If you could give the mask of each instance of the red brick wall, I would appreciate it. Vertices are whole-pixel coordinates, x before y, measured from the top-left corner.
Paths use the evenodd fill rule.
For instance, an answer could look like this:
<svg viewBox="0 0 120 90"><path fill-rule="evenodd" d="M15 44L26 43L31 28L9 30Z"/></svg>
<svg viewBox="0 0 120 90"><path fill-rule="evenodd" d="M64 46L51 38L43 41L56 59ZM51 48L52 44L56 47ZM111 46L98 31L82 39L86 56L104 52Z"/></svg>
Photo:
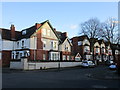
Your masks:
<svg viewBox="0 0 120 90"><path fill-rule="evenodd" d="M2 51L2 66L10 66L11 55L11 51Z"/></svg>
<svg viewBox="0 0 120 90"><path fill-rule="evenodd" d="M84 52L84 46L78 46L78 38L72 38L72 44L73 44L72 48L72 52L73 54L76 53L80 53L80 54L83 58Z"/></svg>
<svg viewBox="0 0 120 90"><path fill-rule="evenodd" d="M61 53L62 58L61 56L61 60L63 60L63 55L65 55L66 56L66 60L67 60L67 56L72 56L71 55L71 52L63 51Z"/></svg>
<svg viewBox="0 0 120 90"><path fill-rule="evenodd" d="M40 29L37 33L37 49L43 49L43 42L41 40L41 31Z"/></svg>
<svg viewBox="0 0 120 90"><path fill-rule="evenodd" d="M47 61L48 59L49 54L48 51L43 50L39 49L38 49L36 50L35 51L35 60L43 60L43 54L47 55L46 56ZM34 50L30 50L30 58L28 59L33 60L34 60Z"/></svg>

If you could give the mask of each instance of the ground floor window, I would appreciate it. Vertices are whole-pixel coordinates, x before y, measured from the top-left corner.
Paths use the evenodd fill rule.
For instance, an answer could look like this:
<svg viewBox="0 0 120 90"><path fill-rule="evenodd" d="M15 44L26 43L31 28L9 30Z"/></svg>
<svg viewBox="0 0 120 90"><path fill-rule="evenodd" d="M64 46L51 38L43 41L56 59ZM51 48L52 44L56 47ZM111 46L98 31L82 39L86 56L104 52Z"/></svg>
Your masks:
<svg viewBox="0 0 120 90"><path fill-rule="evenodd" d="M67 60L70 60L70 56L67 56Z"/></svg>
<svg viewBox="0 0 120 90"><path fill-rule="evenodd" d="M66 56L64 54L63 56L63 60L66 60Z"/></svg>
<svg viewBox="0 0 120 90"><path fill-rule="evenodd" d="M75 57L75 61L80 61L80 57Z"/></svg>
<svg viewBox="0 0 120 90"><path fill-rule="evenodd" d="M91 55L86 55L86 59L89 60L91 59Z"/></svg>
<svg viewBox="0 0 120 90"><path fill-rule="evenodd" d="M47 55L43 54L43 60L46 60L46 56Z"/></svg>
<svg viewBox="0 0 120 90"><path fill-rule="evenodd" d="M49 55L49 60L59 60L60 56L59 52L50 52Z"/></svg>

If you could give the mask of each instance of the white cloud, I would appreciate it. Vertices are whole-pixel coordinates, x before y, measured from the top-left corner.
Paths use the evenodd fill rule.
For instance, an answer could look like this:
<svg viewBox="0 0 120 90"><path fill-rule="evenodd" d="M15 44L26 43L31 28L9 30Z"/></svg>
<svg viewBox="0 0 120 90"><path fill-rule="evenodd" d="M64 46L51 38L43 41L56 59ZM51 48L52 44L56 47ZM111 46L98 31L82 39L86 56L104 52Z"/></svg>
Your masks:
<svg viewBox="0 0 120 90"><path fill-rule="evenodd" d="M75 25L70 25L70 29L75 29L79 26L77 25L73 24Z"/></svg>

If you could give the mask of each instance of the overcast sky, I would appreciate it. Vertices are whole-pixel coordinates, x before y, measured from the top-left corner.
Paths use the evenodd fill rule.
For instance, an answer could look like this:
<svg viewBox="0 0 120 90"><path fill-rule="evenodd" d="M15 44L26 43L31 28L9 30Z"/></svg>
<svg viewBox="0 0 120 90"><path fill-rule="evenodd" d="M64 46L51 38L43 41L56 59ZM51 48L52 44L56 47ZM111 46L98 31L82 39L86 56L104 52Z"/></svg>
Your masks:
<svg viewBox="0 0 120 90"><path fill-rule="evenodd" d="M109 17L113 17L117 18L118 16L118 3L116 2L5 2L3 3L2 4L2 28L9 28L10 26L10 24L14 24L16 28L16 30L21 30L29 27L35 24L36 23L40 23L46 20L49 20L52 26L58 30L64 32L68 32L69 37L78 36L78 35L80 28L80 24L83 22L87 21L88 19L96 17L102 22L109 18Z"/></svg>

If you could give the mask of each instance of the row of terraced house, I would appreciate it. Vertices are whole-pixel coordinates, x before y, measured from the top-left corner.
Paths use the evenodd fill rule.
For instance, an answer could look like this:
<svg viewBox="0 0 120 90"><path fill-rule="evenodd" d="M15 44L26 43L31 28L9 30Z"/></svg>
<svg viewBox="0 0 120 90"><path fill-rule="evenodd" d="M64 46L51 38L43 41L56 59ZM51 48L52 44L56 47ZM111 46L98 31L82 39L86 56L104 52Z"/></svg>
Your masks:
<svg viewBox="0 0 120 90"><path fill-rule="evenodd" d="M11 60L14 61L18 61L23 57L27 57L28 60L32 61L58 61L56 60L65 61L76 61L89 60L93 60L97 62L103 62L107 60L114 60L113 55L110 43L103 40L99 40L96 38L88 38L88 36L87 35L77 36L70 39L68 37L67 32L63 32L58 31L54 28L52 26L48 20L46 21L41 23L37 23L34 25L21 31L16 31L14 25L11 25L10 29L6 29L2 28L0 30L0 61L1 61L3 66L9 66Z"/></svg>

